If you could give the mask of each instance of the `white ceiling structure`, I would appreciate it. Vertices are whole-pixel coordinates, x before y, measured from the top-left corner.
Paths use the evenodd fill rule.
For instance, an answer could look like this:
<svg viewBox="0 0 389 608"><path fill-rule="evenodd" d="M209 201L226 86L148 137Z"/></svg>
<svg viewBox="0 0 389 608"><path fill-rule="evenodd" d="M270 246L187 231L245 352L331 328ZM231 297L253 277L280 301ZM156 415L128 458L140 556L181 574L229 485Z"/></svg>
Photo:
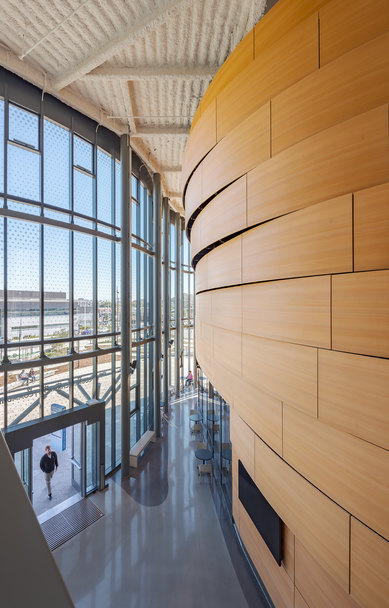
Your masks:
<svg viewBox="0 0 389 608"><path fill-rule="evenodd" d="M119 134L129 132L132 146L153 171L161 173L163 193L171 199L171 205L182 212L180 172L183 154L191 122L200 100L214 75L231 52L265 12L267 5L275 4L273 0L124 0L0 0L0 64L44 89Z"/></svg>

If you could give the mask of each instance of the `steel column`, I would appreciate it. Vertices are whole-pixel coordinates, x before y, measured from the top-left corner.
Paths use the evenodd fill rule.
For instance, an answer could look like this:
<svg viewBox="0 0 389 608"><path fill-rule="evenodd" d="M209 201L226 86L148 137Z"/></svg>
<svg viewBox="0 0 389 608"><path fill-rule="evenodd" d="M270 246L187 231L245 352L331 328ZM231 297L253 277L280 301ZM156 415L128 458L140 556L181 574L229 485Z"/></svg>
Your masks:
<svg viewBox="0 0 389 608"><path fill-rule="evenodd" d="M157 437L159 437L161 428L160 412L161 390L161 384L160 380L161 376L161 209L162 207L160 174L156 173L153 176L154 225L154 237L155 257L154 280L154 315L155 337L154 360L154 428Z"/></svg>
<svg viewBox="0 0 389 608"><path fill-rule="evenodd" d="M163 235L164 239L163 244L164 257L163 272L164 296L162 305L163 309L164 335L163 346L163 392L164 412L168 413L168 397L169 375L169 353L170 325L169 302L170 304L169 277L169 268L170 258L169 254L170 230L169 215L170 211L168 197L163 197Z"/></svg>
<svg viewBox="0 0 389 608"><path fill-rule="evenodd" d="M121 370L121 451L122 457L121 472L122 478L129 477L130 424L130 404L129 399L130 393L129 370L131 351L131 310L130 287L131 237L130 223L131 217L131 155L129 147L129 136L125 134L120 137L121 183L121 212L122 220L121 235L122 239L121 256L121 339L122 347Z"/></svg>
<svg viewBox="0 0 389 608"><path fill-rule="evenodd" d="M177 262L176 283L176 296L175 319L176 332L175 347L176 384L176 394L178 398L180 392L181 348L181 300L181 273L182 269L181 260L181 238L182 234L181 217L178 212L176 215L176 258Z"/></svg>

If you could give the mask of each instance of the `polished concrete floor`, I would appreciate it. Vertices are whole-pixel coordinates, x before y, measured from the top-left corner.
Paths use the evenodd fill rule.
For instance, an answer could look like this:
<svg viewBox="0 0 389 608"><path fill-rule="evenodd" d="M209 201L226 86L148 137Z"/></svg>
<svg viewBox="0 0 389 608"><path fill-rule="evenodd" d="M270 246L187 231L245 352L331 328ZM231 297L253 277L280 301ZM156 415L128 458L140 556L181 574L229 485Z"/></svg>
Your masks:
<svg viewBox="0 0 389 608"><path fill-rule="evenodd" d="M133 469L129 479L121 480L120 472L109 479L109 489L90 498L106 515L54 552L54 556L77 608L119 608L123 607L136 608L251 608L264 606L253 576L247 565L217 493L208 479L199 483L194 456L196 440L190 435L189 420L189 409L195 405L194 397L172 405L168 420L164 422L162 436L144 455L137 470Z"/></svg>

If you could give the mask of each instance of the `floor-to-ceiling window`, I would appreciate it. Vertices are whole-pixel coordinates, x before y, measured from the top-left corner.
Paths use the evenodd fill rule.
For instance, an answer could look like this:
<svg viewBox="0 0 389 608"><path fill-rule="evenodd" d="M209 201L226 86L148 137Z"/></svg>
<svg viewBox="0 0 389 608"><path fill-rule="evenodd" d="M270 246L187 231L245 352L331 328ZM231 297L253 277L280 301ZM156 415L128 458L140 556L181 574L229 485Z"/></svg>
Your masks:
<svg viewBox="0 0 389 608"><path fill-rule="evenodd" d="M182 371L182 376L186 377L190 369L194 373L195 362L194 343L194 272L191 266L190 251L190 244L187 238L182 223L181 238L181 351L182 355L181 359Z"/></svg>
<svg viewBox="0 0 389 608"><path fill-rule="evenodd" d="M152 228L153 211L151 194L146 184L133 174L131 186L132 197L131 214L132 245L131 252L131 288L132 362L136 361L131 377L131 401L130 442L131 448L144 432L151 427L152 420L152 386L151 379L153 367L153 360L154 328L152 312L152 283L154 259Z"/></svg>

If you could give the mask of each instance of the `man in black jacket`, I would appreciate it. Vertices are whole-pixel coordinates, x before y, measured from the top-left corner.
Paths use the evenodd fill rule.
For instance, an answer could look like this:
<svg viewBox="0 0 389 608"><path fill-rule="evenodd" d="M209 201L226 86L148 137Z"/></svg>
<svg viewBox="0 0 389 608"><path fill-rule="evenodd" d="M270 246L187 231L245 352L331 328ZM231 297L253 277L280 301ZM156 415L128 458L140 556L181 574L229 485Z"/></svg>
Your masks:
<svg viewBox="0 0 389 608"><path fill-rule="evenodd" d="M51 478L53 477L54 471L58 469L58 461L56 453L53 451L51 451L51 446L47 445L45 448L45 453L42 457L40 461L40 468L44 474L48 492L48 496L51 501L52 496L51 485Z"/></svg>

